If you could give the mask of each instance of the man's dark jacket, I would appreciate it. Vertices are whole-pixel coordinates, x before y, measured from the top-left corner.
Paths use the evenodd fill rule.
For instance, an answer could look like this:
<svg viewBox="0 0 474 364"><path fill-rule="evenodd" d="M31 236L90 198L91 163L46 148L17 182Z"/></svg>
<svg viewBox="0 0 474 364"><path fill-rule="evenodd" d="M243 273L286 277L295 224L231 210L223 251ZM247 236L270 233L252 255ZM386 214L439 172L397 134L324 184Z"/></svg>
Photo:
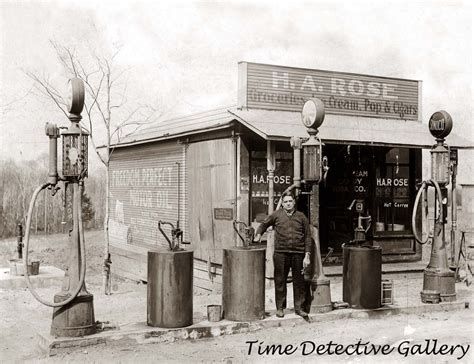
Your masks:
<svg viewBox="0 0 474 364"><path fill-rule="evenodd" d="M273 226L275 233L274 246L274 250L278 252L295 252L300 253L307 252L311 252L312 242L309 223L307 217L302 212L296 211L290 216L286 213L284 209L279 209L265 219L258 228L256 234L262 234L266 231L268 227Z"/></svg>

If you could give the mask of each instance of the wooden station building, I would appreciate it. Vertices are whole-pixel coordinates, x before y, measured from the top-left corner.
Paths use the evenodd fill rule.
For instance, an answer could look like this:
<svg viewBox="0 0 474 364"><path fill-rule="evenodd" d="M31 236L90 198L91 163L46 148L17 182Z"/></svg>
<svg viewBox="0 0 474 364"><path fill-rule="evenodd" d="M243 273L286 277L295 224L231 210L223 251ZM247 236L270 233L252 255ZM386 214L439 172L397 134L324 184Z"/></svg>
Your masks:
<svg viewBox="0 0 474 364"><path fill-rule="evenodd" d="M324 101L326 116L318 135L324 143L323 155L327 156L329 168L325 182L320 184L320 236L322 255L332 250L328 263L341 264L341 244L352 240L357 215L352 207L354 199L363 199L372 222L368 236L383 249L383 262L412 261L421 260L421 249L415 241L411 231L411 216L417 185L422 179L422 148L430 149L435 142L426 125L421 122L422 81L348 73L239 62L238 105L213 110L157 123L130 136L114 145L110 163L110 246L113 274L139 280L147 280L147 249L169 246L158 229L158 221L179 222L186 241L190 241L195 257L194 285L208 289L218 283L223 248L241 244L233 228L233 219L257 226L267 215L271 204L275 207L282 192L293 183L293 149L290 143L290 137L308 138L307 131L301 121L301 107L307 99L316 97ZM453 149L467 147L469 142L451 133L446 142ZM302 197L298 207L307 213L307 202ZM270 196L269 181L272 177L274 195Z"/></svg>

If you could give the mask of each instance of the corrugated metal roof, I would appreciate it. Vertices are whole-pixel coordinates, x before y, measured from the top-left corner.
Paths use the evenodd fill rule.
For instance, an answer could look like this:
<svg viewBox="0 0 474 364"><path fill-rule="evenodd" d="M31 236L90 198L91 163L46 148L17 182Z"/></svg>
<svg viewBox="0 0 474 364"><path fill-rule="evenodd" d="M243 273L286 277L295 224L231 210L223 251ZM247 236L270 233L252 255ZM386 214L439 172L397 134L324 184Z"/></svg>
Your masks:
<svg viewBox="0 0 474 364"><path fill-rule="evenodd" d="M122 139L116 146L125 146L169 139L230 127L233 121L240 123L263 138L269 140L288 140L291 136L308 137L307 131L301 121L301 116L300 112L276 111L253 109L239 109L234 107L213 110L178 118L162 121ZM361 117L327 114L318 135L324 142L381 145L431 148L435 142L434 138L430 133L427 125L416 121ZM448 145L461 149L474 149L474 142L451 133L446 140Z"/></svg>
<svg viewBox="0 0 474 364"><path fill-rule="evenodd" d="M216 109L182 117L157 122L130 135L120 140L115 146L123 146L146 143L147 142L169 139L223 128L228 127L233 120L235 120L235 116L228 111L228 107Z"/></svg>

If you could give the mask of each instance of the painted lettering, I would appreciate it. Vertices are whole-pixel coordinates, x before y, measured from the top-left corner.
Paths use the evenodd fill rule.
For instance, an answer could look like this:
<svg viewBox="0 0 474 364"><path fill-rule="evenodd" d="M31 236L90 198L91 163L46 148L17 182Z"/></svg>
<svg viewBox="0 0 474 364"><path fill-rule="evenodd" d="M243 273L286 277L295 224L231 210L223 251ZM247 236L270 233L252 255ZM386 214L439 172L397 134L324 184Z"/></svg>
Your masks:
<svg viewBox="0 0 474 364"><path fill-rule="evenodd" d="M169 191L157 191L156 194L156 207L166 209L173 209L173 207L170 203L169 198Z"/></svg>
<svg viewBox="0 0 474 364"><path fill-rule="evenodd" d="M376 82L369 82L367 86L368 92L367 91L367 96L372 97L376 97L380 96L380 83Z"/></svg>
<svg viewBox="0 0 474 364"><path fill-rule="evenodd" d="M382 108L382 104L379 102L374 102L368 99L365 99L364 102L364 106L366 111L368 111L375 112L376 114L380 114L378 113L381 112Z"/></svg>
<svg viewBox="0 0 474 364"><path fill-rule="evenodd" d="M393 95L389 95L389 92L393 93L395 90L396 85L383 83L382 90L382 94L383 98L388 99L398 99L398 97Z"/></svg>
<svg viewBox="0 0 474 364"><path fill-rule="evenodd" d="M339 99L333 96L330 96L328 102L328 106L340 109L355 110L359 110L359 105L357 101L353 100Z"/></svg>
<svg viewBox="0 0 474 364"><path fill-rule="evenodd" d="M368 177L368 171L361 170L359 171L353 171L353 175L356 177Z"/></svg>
<svg viewBox="0 0 474 364"><path fill-rule="evenodd" d="M273 178L273 182L277 184L291 184L291 181L292 177L290 176L274 176ZM268 176L260 175L252 175L252 183L260 183L265 184L269 183L270 179L271 178L267 175Z"/></svg>
<svg viewBox="0 0 474 364"><path fill-rule="evenodd" d="M408 203L402 203L394 202L394 207L397 208L408 208Z"/></svg>
<svg viewBox="0 0 474 364"><path fill-rule="evenodd" d="M310 89L312 91L316 91L316 86L311 75L307 75L304 80L301 86L300 90L302 91L306 88Z"/></svg>
<svg viewBox="0 0 474 364"><path fill-rule="evenodd" d="M397 114L402 118L406 115L416 115L417 111L417 107L412 105L407 105L402 102L393 102L393 112Z"/></svg>
<svg viewBox="0 0 474 364"><path fill-rule="evenodd" d="M435 120L431 119L429 123L429 126L430 130L435 131L444 131L446 127L446 123L444 118L443 118L439 120Z"/></svg>
<svg viewBox="0 0 474 364"><path fill-rule="evenodd" d="M287 73L283 73L275 72L276 71L272 72L272 87L275 88L279 88L279 83L282 82L283 86L283 88L288 89L289 87L289 74Z"/></svg>
<svg viewBox="0 0 474 364"><path fill-rule="evenodd" d="M335 78L331 78L331 92L334 93L338 93L342 96L344 96L346 95L346 91L344 89L345 81L342 79Z"/></svg>
<svg viewBox="0 0 474 364"><path fill-rule="evenodd" d="M153 192L151 191L135 190L130 190L129 193L130 203L132 206L141 207L147 207L149 208L153 207L153 202L152 204L153 196Z"/></svg>
<svg viewBox="0 0 474 364"><path fill-rule="evenodd" d="M363 95L364 94L364 90L365 88L363 82L358 80L351 80L348 85L348 89L351 94L357 96Z"/></svg>
<svg viewBox="0 0 474 364"><path fill-rule="evenodd" d="M387 178L377 178L376 181L376 185L379 186L383 187L392 186L400 187L400 186L404 187L408 187L409 183L408 179L404 178L395 179Z"/></svg>

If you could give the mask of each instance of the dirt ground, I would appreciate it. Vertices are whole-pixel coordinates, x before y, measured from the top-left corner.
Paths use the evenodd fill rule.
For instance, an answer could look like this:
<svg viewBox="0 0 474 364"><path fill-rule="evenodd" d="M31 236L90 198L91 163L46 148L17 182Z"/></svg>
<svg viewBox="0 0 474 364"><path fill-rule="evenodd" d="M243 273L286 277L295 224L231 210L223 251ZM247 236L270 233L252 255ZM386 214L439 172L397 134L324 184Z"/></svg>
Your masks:
<svg viewBox="0 0 474 364"><path fill-rule="evenodd" d="M0 362L86 362L90 363L207 362L237 363L244 362L304 362L371 363L375 362L392 363L472 363L474 358L472 345L474 341L472 299L470 309L414 315L410 314L388 316L381 319L355 319L326 322L300 323L243 334L227 335L209 339L179 341L161 344L114 346L101 345L75 349L71 352L47 357L37 349L37 332L48 333L51 322L52 309L37 302L27 289L13 290L0 290ZM101 282L102 231L93 231L86 234L88 264L87 287L94 296L95 319L119 324L123 327L146 320L146 285L124 280L113 279L113 294L109 296L102 295ZM41 258L44 264L52 264L61 268L66 251L64 234L46 237L40 236L32 240L33 257ZM386 354L356 354L348 352L340 354L311 352L312 345L340 345L344 348L354 347L359 341L363 347L386 345L394 350ZM7 266L8 259L15 258L16 240L0 241L0 265ZM452 355L448 354L443 355L435 350L428 355L421 353L427 345L440 345L457 346ZM44 297L50 299L59 289L59 287L43 288L37 291ZM194 292L201 297L195 301L207 301L201 292ZM272 345L275 352L269 355L267 346ZM297 349L293 352L286 345L291 345ZM465 289L462 282L456 286ZM194 311L201 311L195 304Z"/></svg>

